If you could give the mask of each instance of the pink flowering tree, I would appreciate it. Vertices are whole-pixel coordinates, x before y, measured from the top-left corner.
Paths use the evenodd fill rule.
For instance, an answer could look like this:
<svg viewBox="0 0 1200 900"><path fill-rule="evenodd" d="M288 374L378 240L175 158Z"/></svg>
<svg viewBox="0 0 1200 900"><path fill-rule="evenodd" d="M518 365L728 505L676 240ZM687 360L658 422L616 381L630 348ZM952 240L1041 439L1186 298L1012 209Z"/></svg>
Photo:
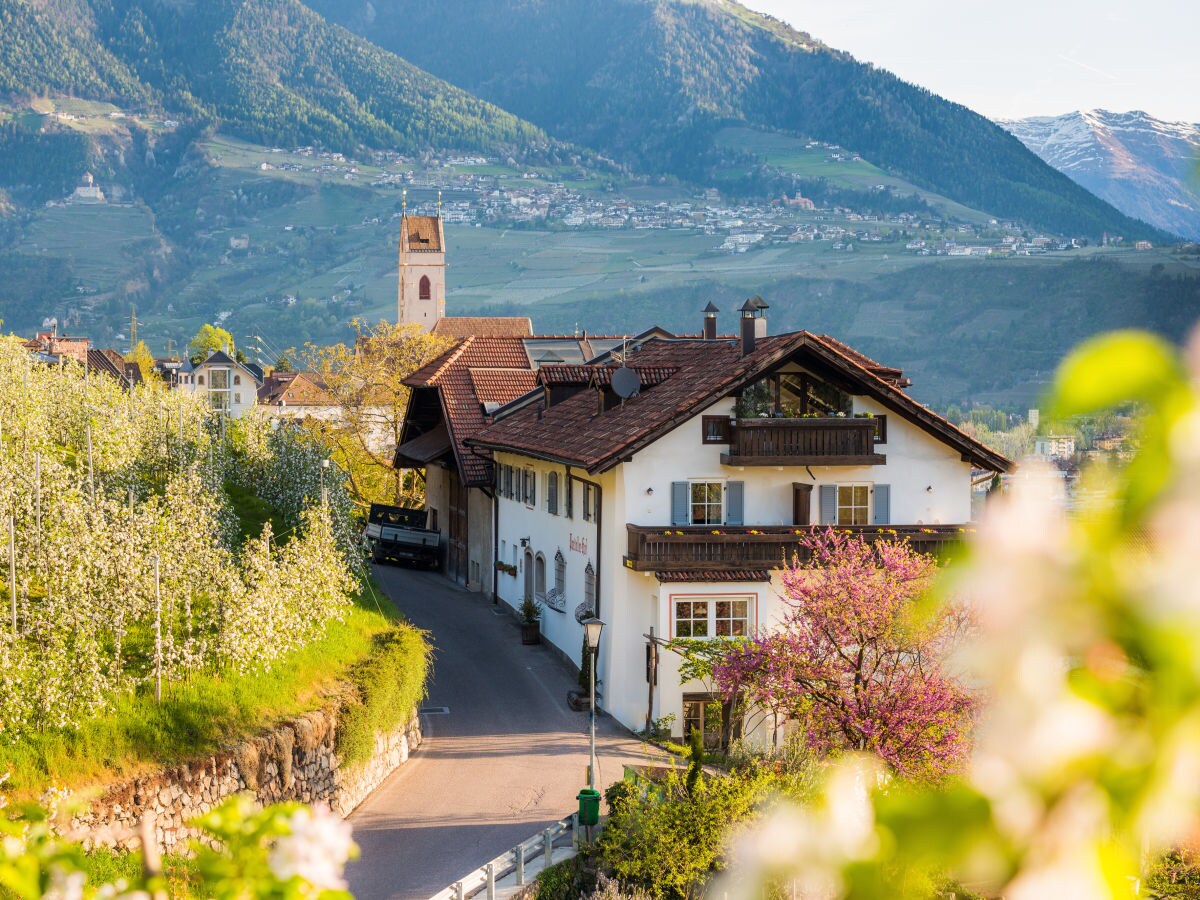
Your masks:
<svg viewBox="0 0 1200 900"><path fill-rule="evenodd" d="M713 667L715 682L724 696L767 712L774 720L793 719L800 723L810 748L825 753L848 750L874 752L902 777L936 781L960 769L968 755L975 699L945 668L946 650L965 625L966 615L962 607L943 607L930 617L922 616L922 602L937 566L931 557L918 553L905 542L871 542L829 531L807 540L810 560L795 564L783 574L784 599L789 608L781 627L731 647Z"/></svg>

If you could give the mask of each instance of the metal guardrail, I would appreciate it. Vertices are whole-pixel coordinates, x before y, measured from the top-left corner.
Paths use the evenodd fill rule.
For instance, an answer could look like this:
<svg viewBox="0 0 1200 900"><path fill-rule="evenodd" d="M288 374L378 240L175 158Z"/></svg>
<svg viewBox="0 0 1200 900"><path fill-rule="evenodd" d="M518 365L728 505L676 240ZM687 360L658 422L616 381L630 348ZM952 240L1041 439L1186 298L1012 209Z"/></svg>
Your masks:
<svg viewBox="0 0 1200 900"><path fill-rule="evenodd" d="M554 863L554 841L569 833L574 844L576 835L576 815L572 814L469 873L461 879L433 895L429 900L464 900L486 890L487 900L495 900L497 881L515 872L517 886L526 885L525 866L540 856L545 860L544 868Z"/></svg>

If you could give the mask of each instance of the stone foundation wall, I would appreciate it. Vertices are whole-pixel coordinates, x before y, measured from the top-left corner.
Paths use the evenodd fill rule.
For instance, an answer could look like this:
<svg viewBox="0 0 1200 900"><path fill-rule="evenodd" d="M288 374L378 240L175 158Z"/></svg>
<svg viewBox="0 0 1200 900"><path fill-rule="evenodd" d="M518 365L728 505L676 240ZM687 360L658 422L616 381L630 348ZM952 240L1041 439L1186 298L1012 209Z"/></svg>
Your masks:
<svg viewBox="0 0 1200 900"><path fill-rule="evenodd" d="M139 846L138 830L142 818L149 813L154 818L159 846L166 852L180 850L195 833L184 824L210 810L232 795L249 790L262 805L284 801L324 802L344 818L409 757L422 741L419 719L415 712L408 724L386 734L377 735L371 759L357 766L343 766L335 750L338 710L334 708L307 713L218 754L112 786L90 804L88 811L73 818L65 834L89 847L133 849Z"/></svg>

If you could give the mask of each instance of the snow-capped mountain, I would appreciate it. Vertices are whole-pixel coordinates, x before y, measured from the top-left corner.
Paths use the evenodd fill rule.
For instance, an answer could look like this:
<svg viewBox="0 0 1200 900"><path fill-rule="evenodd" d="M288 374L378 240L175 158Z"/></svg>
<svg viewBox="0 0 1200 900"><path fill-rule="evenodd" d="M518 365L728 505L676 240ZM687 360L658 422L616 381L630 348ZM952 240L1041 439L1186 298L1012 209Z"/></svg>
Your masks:
<svg viewBox="0 0 1200 900"><path fill-rule="evenodd" d="M1200 240L1200 124L1163 122L1139 110L1116 114L1102 109L1050 117L1036 117L998 122L1041 158L1124 213L1193 240Z"/></svg>

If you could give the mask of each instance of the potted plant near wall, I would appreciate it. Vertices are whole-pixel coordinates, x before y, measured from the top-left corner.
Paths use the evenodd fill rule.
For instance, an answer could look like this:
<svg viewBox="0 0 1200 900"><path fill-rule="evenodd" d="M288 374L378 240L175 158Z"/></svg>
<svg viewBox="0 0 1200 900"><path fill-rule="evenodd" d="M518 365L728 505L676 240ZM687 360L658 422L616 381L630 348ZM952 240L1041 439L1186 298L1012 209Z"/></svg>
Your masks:
<svg viewBox="0 0 1200 900"><path fill-rule="evenodd" d="M535 645L540 643L540 627L539 622L542 610L541 604L527 596L522 602L518 609L521 626L522 645Z"/></svg>

